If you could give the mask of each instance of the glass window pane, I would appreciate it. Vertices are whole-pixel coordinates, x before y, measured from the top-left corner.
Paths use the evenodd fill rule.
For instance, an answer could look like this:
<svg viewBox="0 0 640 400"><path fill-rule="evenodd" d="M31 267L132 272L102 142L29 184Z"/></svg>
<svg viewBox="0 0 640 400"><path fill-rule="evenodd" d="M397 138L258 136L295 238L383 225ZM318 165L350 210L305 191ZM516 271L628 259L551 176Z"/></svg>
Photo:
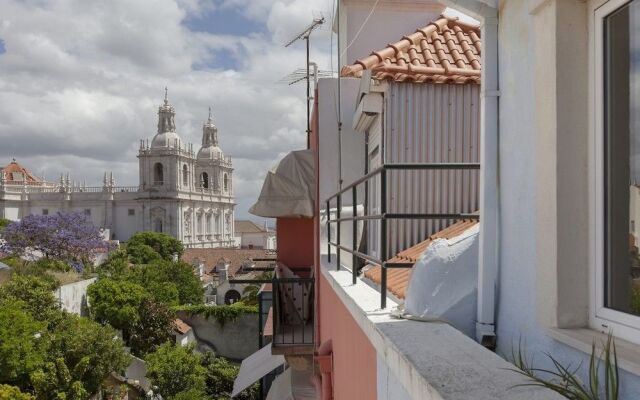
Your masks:
<svg viewBox="0 0 640 400"><path fill-rule="evenodd" d="M605 197L605 258L605 307L628 313L640 314L640 257L638 249L640 242L636 221L640 220L640 114L637 109L640 105L640 41L636 32L640 33L640 1L634 0L605 18L604 56L605 76L605 167L604 176L606 192Z"/></svg>

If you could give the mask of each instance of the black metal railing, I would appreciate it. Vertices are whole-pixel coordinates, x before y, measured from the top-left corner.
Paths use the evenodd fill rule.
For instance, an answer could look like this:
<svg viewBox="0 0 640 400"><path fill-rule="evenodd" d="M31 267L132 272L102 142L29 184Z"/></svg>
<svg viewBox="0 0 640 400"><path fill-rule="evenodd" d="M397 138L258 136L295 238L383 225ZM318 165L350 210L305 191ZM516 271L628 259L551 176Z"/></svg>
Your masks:
<svg viewBox="0 0 640 400"><path fill-rule="evenodd" d="M272 346L276 347L297 346L310 346L314 344L314 307L315 279L311 277L280 278L276 277L272 279L230 279L229 284L261 284L270 283L272 287L273 327ZM311 272L310 267L290 267L289 270L293 272ZM262 268L256 267L250 269L256 271L275 271L275 268L266 267Z"/></svg>
<svg viewBox="0 0 640 400"><path fill-rule="evenodd" d="M273 296L274 300L273 305L273 346L308 345L314 345L314 278L278 278L273 280Z"/></svg>
<svg viewBox="0 0 640 400"><path fill-rule="evenodd" d="M396 163L383 165L366 174L326 199L326 213L327 251L328 261L331 262L332 248L335 248L336 264L336 269L341 269L341 252L344 251L352 255L352 283L356 284L359 271L358 266L358 259L363 260L381 267L381 308L386 308L387 292L387 268L411 268L414 263L404 262L389 262L387 228L387 220L452 220L479 219L479 214L451 213L389 213L387 203L388 171L422 171L445 170L480 170L480 163ZM378 257L358 251L357 246L357 225L359 221L373 221L380 221L380 251ZM365 183L380 175L380 201L379 214L368 215L368 208L365 204L362 216L357 214L358 198L357 187ZM341 239L341 223L352 221L352 228L351 247L343 246ZM341 217L343 196L351 191L352 209L352 217ZM338 224L335 232L336 242L331 242L331 224ZM335 219L331 215L331 205L334 198L336 206Z"/></svg>

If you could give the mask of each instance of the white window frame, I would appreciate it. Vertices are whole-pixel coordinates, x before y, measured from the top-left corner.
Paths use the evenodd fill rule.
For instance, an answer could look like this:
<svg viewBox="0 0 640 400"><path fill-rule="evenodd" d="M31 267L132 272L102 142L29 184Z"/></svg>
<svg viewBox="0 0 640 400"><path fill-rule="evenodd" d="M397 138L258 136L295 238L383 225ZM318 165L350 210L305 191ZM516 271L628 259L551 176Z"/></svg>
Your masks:
<svg viewBox="0 0 640 400"><path fill-rule="evenodd" d="M605 222L604 197L604 136L605 132L604 119L604 57L603 24L606 17L619 8L631 2L633 0L609 0L594 10L592 45L593 53L593 91L592 102L594 110L594 118L591 133L590 188L591 217L590 222L591 252L590 259L591 281L590 312L590 325L593 329L607 333L611 331L614 335L625 340L640 344L640 317L604 307L604 277L605 271L604 246L605 242L604 231Z"/></svg>

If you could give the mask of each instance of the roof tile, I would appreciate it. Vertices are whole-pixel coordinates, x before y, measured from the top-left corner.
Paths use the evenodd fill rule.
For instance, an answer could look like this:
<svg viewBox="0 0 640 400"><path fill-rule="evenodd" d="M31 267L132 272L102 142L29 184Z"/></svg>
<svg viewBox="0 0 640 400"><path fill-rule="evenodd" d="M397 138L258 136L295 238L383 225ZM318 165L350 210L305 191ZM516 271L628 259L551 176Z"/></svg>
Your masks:
<svg viewBox="0 0 640 400"><path fill-rule="evenodd" d="M399 253L387 261L392 262L407 262L415 264L419 258L429 246L434 239L442 238L443 239L452 239L478 223L476 220L462 220L440 231L435 233L425 240ZM404 299L413 268L389 268L387 272L387 287L390 292L400 299ZM364 272L365 277L379 285L381 282L381 270L380 266L370 266L370 268Z"/></svg>
<svg viewBox="0 0 640 400"><path fill-rule="evenodd" d="M357 60L354 64L343 67L341 73L342 77L360 77L363 71L368 69L372 71L372 77L381 80L466 84L467 83L480 84L481 56L481 44L479 27L466 24L461 22L456 18L442 16L435 21L394 43L388 44L386 48L372 52L370 56Z"/></svg>

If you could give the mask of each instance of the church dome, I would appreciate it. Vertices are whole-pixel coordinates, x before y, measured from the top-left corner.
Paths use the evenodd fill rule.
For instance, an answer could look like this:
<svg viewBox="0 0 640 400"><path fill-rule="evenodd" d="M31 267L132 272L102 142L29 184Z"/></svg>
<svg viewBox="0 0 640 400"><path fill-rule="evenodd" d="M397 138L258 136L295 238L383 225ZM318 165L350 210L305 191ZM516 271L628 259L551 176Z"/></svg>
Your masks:
<svg viewBox="0 0 640 400"><path fill-rule="evenodd" d="M213 160L222 159L224 156L222 151L218 144L218 129L213 123L211 112L211 108L209 108L209 116L207 122L203 126L203 131L202 146L198 152L197 157L198 160Z"/></svg>
<svg viewBox="0 0 640 400"><path fill-rule="evenodd" d="M223 158L223 153L220 147L211 145L207 147L203 147L199 150L197 155L197 159L201 160L202 159L210 160L219 159Z"/></svg>
<svg viewBox="0 0 640 400"><path fill-rule="evenodd" d="M152 140L151 148L174 148L179 146L180 138L176 132L175 121L175 108L169 104L167 88L165 88L165 93L164 104L159 107L158 114L158 128L157 133Z"/></svg>
<svg viewBox="0 0 640 400"><path fill-rule="evenodd" d="M167 147L171 148L176 147L176 140L180 141L180 138L176 132L168 131L170 132L164 132L156 134L152 140L151 144L151 148L156 148Z"/></svg>

